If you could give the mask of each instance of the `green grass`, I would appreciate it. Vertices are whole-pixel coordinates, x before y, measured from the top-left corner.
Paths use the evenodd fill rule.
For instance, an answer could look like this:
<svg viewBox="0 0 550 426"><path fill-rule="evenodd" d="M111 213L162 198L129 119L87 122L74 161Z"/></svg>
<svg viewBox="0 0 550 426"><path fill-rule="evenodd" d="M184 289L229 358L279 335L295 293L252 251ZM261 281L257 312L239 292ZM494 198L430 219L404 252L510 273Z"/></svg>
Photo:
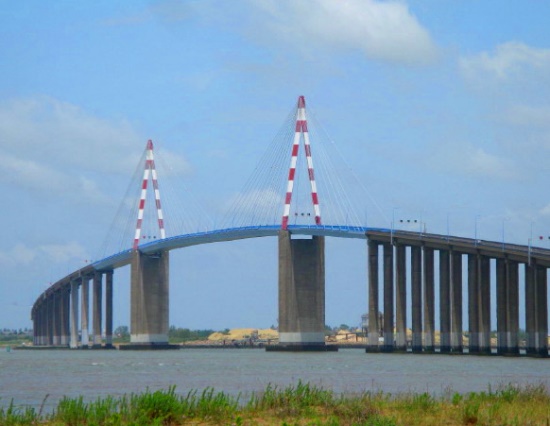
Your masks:
<svg viewBox="0 0 550 426"><path fill-rule="evenodd" d="M142 425L223 424L246 425L250 424L311 425L364 425L377 426L410 425L550 425L550 395L543 385L529 385L524 387L509 385L481 392L462 394L450 392L438 397L425 393L405 393L393 395L381 392L368 392L343 395L300 381L296 384L280 388L271 384L263 391L254 394L247 400L208 388L201 392L193 391L186 394L178 394L175 388L131 394L116 398L110 396L87 402L81 397L73 398L64 397L51 414L43 414L29 407L17 407L13 401L5 408L0 408L0 425Z"/></svg>

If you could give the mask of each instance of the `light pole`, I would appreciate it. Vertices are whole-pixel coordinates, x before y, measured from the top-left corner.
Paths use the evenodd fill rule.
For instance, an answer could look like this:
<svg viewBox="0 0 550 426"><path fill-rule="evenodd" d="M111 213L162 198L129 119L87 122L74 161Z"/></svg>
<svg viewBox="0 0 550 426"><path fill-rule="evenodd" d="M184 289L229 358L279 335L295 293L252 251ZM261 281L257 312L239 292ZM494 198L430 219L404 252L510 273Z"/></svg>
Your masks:
<svg viewBox="0 0 550 426"><path fill-rule="evenodd" d="M505 221L509 220L507 219L509 218L504 218L502 221L502 249L503 253L505 249Z"/></svg>
<svg viewBox="0 0 550 426"><path fill-rule="evenodd" d="M390 238L390 242L393 246L393 238L395 223L395 211L399 209L398 207L394 207L392 210L392 218L391 229Z"/></svg>
<svg viewBox="0 0 550 426"><path fill-rule="evenodd" d="M481 215L476 215L475 218L475 246L479 245L478 244L478 220L480 216Z"/></svg>
<svg viewBox="0 0 550 426"><path fill-rule="evenodd" d="M450 231L449 218L450 214L451 213L447 212L447 218L446 222L447 232L447 241L449 241L450 237Z"/></svg>

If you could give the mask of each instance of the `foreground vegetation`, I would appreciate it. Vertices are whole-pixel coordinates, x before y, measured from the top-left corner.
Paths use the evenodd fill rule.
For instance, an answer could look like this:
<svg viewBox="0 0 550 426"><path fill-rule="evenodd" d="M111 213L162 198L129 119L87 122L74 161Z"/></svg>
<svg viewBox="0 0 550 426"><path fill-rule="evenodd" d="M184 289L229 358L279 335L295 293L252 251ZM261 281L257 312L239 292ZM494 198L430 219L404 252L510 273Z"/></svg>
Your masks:
<svg viewBox="0 0 550 426"><path fill-rule="evenodd" d="M253 395L246 401L209 388L201 393L193 391L185 395L178 395L174 387L164 390L127 395L119 398L107 397L86 403L82 398L63 398L51 414L44 414L31 408L17 408L13 403L8 407L0 410L0 425L135 425L230 424L241 425L256 424L329 425L500 425L550 425L550 395L543 385L520 387L512 385L484 392L461 394L449 392L442 397L435 397L427 393L410 393L395 395L379 392L370 392L354 395L340 395L316 386L300 382L296 385L283 388L269 385L265 391Z"/></svg>

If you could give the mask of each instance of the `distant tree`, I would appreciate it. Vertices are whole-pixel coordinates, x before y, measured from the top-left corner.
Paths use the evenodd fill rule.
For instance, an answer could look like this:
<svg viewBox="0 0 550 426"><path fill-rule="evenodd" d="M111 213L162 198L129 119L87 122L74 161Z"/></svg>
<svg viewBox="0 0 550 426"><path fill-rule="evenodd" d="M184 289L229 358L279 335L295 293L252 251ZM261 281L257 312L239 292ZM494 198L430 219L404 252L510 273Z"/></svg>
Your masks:
<svg viewBox="0 0 550 426"><path fill-rule="evenodd" d="M350 327L346 324L341 324L339 327L340 330L349 330Z"/></svg>
<svg viewBox="0 0 550 426"><path fill-rule="evenodd" d="M119 326L114 330L114 334L115 336L123 339L125 338L129 338L130 336L129 327L124 325L123 326Z"/></svg>

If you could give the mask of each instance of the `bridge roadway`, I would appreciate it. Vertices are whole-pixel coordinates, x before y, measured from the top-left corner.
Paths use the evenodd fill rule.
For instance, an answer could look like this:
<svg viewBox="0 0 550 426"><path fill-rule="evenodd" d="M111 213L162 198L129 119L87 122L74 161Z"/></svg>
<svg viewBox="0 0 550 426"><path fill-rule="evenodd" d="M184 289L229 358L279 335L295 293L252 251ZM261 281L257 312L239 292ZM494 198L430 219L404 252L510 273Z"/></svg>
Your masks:
<svg viewBox="0 0 550 426"><path fill-rule="evenodd" d="M440 252L440 293L444 293L440 298L441 316L450 318L450 324L441 323L442 351L462 351L462 342L458 335L462 336L461 299L461 275L462 255L467 255L469 260L469 290L473 298L469 303L470 331L477 341L474 351L488 350L490 343L490 325L487 321L490 300L489 277L490 266L484 266L489 259L497 259L497 298L505 301L496 308L502 335L499 340L508 342L502 353L514 353L517 349L516 337L510 337L517 329L517 264L526 264L526 284L527 332L532 331L532 351L543 356L548 355L548 345L541 333L548 333L548 322L546 270L550 267L550 250L521 245L444 235L379 228L317 225L307 226L294 225L287 228L294 235L367 239L369 243L369 312L378 312L378 246L384 248L384 303L385 321L381 325L376 315L371 315L369 330L369 350L378 350L379 330L383 333L386 342L394 343L382 345L382 350L405 349L407 344L406 339L405 247L410 247L412 280L413 326L413 350L421 350L423 339L430 351L435 345L433 311L433 250ZM71 273L56 282L40 295L33 306L31 316L35 324L35 344L45 344L77 346L77 312L69 311L69 305L77 305L78 283L86 283L86 290L82 295L82 328L87 327L87 281L94 278L94 288L101 287L101 274L106 274L107 324L107 344L110 344L112 330L112 280L113 270L132 263L134 250L128 249L95 262ZM150 242L139 246L139 252L149 256L188 246L279 235L280 225L223 229L187 234ZM94 299L100 298L93 304L94 330L101 330L101 307L101 289L98 296L94 290ZM422 271L432 269L432 274L424 277L426 290L421 301ZM393 261L394 253L396 258L395 267L395 306L394 302ZM393 334L393 314L395 309L397 334ZM92 343L101 344L100 336L94 336ZM80 341L87 345L87 329ZM423 332L420 317L423 311L425 327ZM428 262L419 267L421 256ZM60 310L64 312L56 315L51 311ZM503 294L499 293L498 287L505 289ZM449 267L449 276L443 271ZM473 306L479 302L486 305ZM47 321L45 317L57 319ZM470 287L477 280L478 284Z"/></svg>

